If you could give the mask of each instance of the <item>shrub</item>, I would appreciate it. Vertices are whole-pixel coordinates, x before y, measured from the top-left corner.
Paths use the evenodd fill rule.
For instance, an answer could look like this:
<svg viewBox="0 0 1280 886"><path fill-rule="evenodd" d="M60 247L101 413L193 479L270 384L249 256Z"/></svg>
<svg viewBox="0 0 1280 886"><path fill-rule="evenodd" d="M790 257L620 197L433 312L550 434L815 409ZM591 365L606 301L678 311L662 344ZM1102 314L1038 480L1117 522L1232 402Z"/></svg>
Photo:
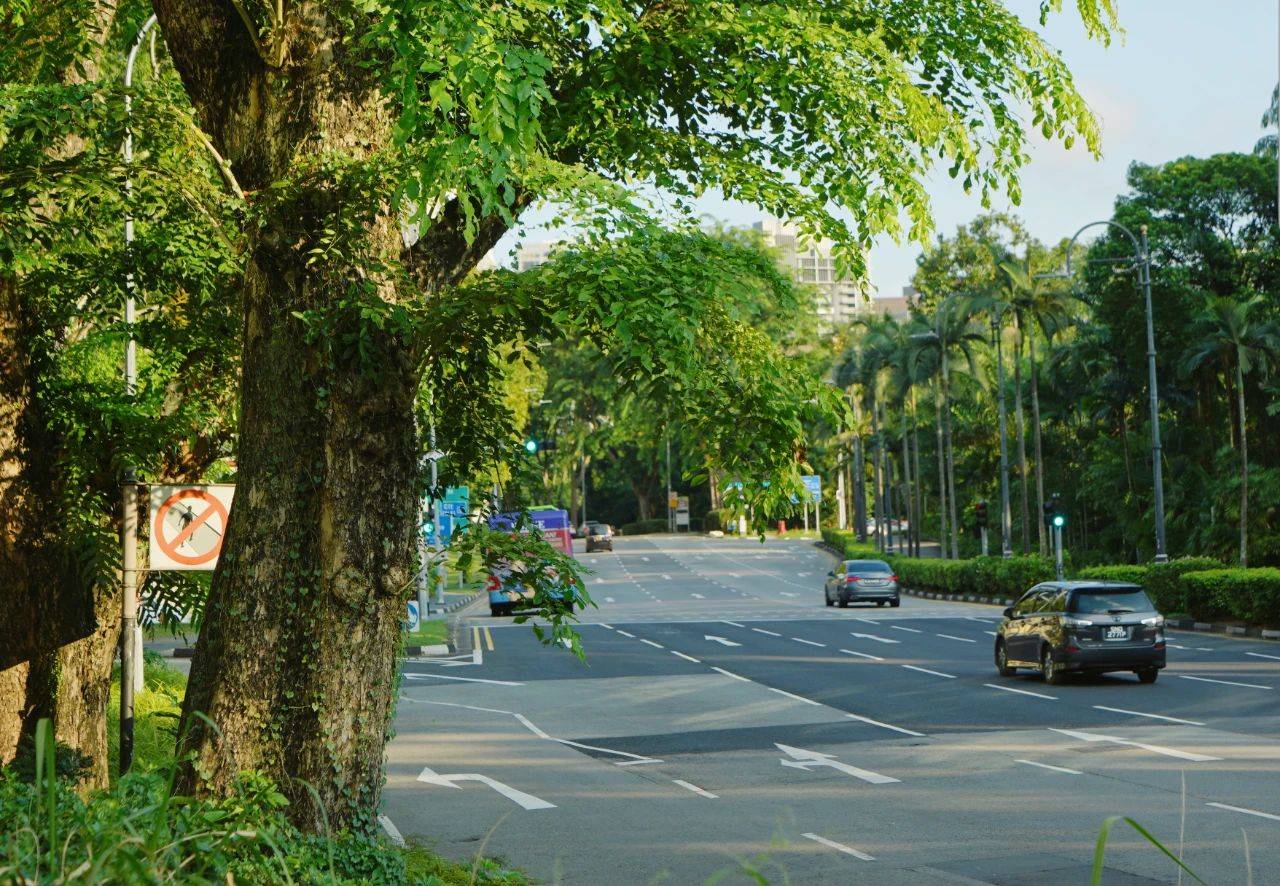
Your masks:
<svg viewBox="0 0 1280 886"><path fill-rule="evenodd" d="M891 561L903 585L914 590L975 595L989 599L998 600L1017 597L1036 583L1052 579L1055 574L1054 563L1050 558L1038 555L1024 555L1006 559L992 556L955 560L924 558L892 557Z"/></svg>
<svg viewBox="0 0 1280 886"><path fill-rule="evenodd" d="M820 531L824 541L836 550L838 554L846 559L876 559L880 557L873 544L858 542L855 531L824 528Z"/></svg>
<svg viewBox="0 0 1280 886"><path fill-rule="evenodd" d="M653 518L624 524L619 529L620 534L628 536L664 532L668 531L668 523L666 519L660 518Z"/></svg>
<svg viewBox="0 0 1280 886"><path fill-rule="evenodd" d="M1180 578L1192 615L1198 618L1231 617L1255 624L1280 625L1280 569L1269 568L1225 568L1186 572Z"/></svg>
<svg viewBox="0 0 1280 886"><path fill-rule="evenodd" d="M719 509L709 510L703 517L702 526L703 531L707 532L719 530L723 532L725 515L723 511Z"/></svg>
<svg viewBox="0 0 1280 886"><path fill-rule="evenodd" d="M1194 571L1213 570L1222 568L1220 561L1206 557L1183 557L1161 564L1095 566L1080 570L1076 575L1081 578L1129 582L1142 585L1159 611L1168 614L1194 613L1197 609L1204 611L1204 600L1197 604L1188 599L1186 585L1181 581L1183 574ZM1212 617L1207 615L1197 617Z"/></svg>

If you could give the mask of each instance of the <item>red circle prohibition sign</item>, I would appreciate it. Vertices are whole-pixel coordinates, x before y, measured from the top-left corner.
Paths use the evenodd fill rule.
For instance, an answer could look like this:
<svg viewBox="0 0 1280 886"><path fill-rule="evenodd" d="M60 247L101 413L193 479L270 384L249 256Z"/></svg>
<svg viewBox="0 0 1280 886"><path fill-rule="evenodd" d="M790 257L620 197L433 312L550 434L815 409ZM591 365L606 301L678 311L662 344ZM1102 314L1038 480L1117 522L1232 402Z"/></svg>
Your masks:
<svg viewBox="0 0 1280 886"><path fill-rule="evenodd" d="M222 541L221 535L218 542L212 550L204 554L192 556L179 552L178 548L189 539L197 529L216 515L220 517L224 532L227 525L228 514L226 509L218 499L207 491L199 489L183 489L171 495L157 510L153 526L153 532L161 550L176 562L191 566L201 565L209 562L216 558L220 552ZM164 532L164 519L170 508L183 499L200 499L209 505L204 511L197 515L171 540L166 540Z"/></svg>

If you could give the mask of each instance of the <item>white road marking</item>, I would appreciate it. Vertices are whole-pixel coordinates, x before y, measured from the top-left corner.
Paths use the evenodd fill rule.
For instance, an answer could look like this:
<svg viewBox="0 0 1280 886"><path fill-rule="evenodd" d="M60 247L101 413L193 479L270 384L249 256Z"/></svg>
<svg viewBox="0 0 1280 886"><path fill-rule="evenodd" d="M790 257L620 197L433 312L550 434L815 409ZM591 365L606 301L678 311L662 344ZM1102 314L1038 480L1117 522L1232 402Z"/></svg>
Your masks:
<svg viewBox="0 0 1280 886"><path fill-rule="evenodd" d="M902 665L904 668L923 673L950 679L956 679L955 675L953 675L925 668L909 665Z"/></svg>
<svg viewBox="0 0 1280 886"><path fill-rule="evenodd" d="M1015 759L1016 762L1036 767L1063 773L1077 775L1083 775L1083 772L1075 770L1023 759Z"/></svg>
<svg viewBox="0 0 1280 886"><path fill-rule="evenodd" d="M846 654L863 658L875 661L884 661L885 659L881 657L869 654L841 648L839 651Z"/></svg>
<svg viewBox="0 0 1280 886"><path fill-rule="evenodd" d="M698 599L705 599L705 596L701 594L695 592L691 592L691 597Z"/></svg>
<svg viewBox="0 0 1280 886"><path fill-rule="evenodd" d="M614 603L615 601L613 597L605 597L605 602L610 603Z"/></svg>
<svg viewBox="0 0 1280 886"><path fill-rule="evenodd" d="M900 641L892 639L864 633L851 632L850 635L856 638L866 639L886 644L899 644Z"/></svg>
<svg viewBox="0 0 1280 886"><path fill-rule="evenodd" d="M1166 644L1169 648L1182 649L1187 649L1188 647L1177 644L1171 643Z"/></svg>
<svg viewBox="0 0 1280 886"><path fill-rule="evenodd" d="M1093 705L1095 709L1118 713L1131 715L1196 726L1205 726L1205 723L1163 715L1153 714L1099 705Z"/></svg>
<svg viewBox="0 0 1280 886"><path fill-rule="evenodd" d="M793 598L797 596L797 594L791 592L781 591L779 593L783 596L789 597Z"/></svg>
<svg viewBox="0 0 1280 886"><path fill-rule="evenodd" d="M1107 735L1054 728L1049 728L1052 731L1092 743L1105 742L1140 748L1154 753L1195 762L1203 762L1218 761L1223 758L1147 744Z"/></svg>
<svg viewBox="0 0 1280 886"><path fill-rule="evenodd" d="M864 716L848 713L846 713L846 717L900 733L917 737L924 737L925 734L872 719Z"/></svg>
<svg viewBox="0 0 1280 886"><path fill-rule="evenodd" d="M795 641L804 644L817 647L825 648L826 644L795 637L791 637Z"/></svg>
<svg viewBox="0 0 1280 886"><path fill-rule="evenodd" d="M897 630L919 634L923 633L923 631L916 629L895 625L890 625L889 627Z"/></svg>
<svg viewBox="0 0 1280 886"><path fill-rule="evenodd" d="M1003 691L1050 700L1057 700L1056 697L1045 694L995 684L985 683L984 686Z"/></svg>
<svg viewBox="0 0 1280 886"><path fill-rule="evenodd" d="M1275 660L1280 661L1280 656L1259 653L1253 652L1246 652L1245 654L1250 656L1267 659Z"/></svg>
<svg viewBox="0 0 1280 886"><path fill-rule="evenodd" d="M780 638L781 634L764 629L756 628L752 628L753 631L763 634Z"/></svg>
<svg viewBox="0 0 1280 886"><path fill-rule="evenodd" d="M717 799L719 796L702 788L680 779L672 779L674 783L694 793L707 798L713 799Z"/></svg>
<svg viewBox="0 0 1280 886"><path fill-rule="evenodd" d="M1208 802L1206 805L1224 810L1237 812L1256 816L1273 820L1280 821L1280 815L1273 814L1230 805L1216 802Z"/></svg>
<svg viewBox="0 0 1280 886"><path fill-rule="evenodd" d="M973 617L965 617L966 620L982 623L986 623L991 620L986 618Z"/></svg>
<svg viewBox="0 0 1280 886"><path fill-rule="evenodd" d="M775 742L775 746L792 759L779 761L783 766L810 771L815 767L827 767L873 784L882 784L899 783L900 779L856 767L836 759L834 755L795 747Z"/></svg>
<svg viewBox="0 0 1280 886"><path fill-rule="evenodd" d="M635 635L626 631L621 629L617 629L617 633L624 636L631 638L635 638Z"/></svg>
<svg viewBox="0 0 1280 886"><path fill-rule="evenodd" d="M728 671L718 667L713 666L711 669L728 677L745 682L753 682L747 678Z"/></svg>
<svg viewBox="0 0 1280 886"><path fill-rule="evenodd" d="M938 633L936 636L963 642L975 643L976 641L970 638L961 637L953 635Z"/></svg>
<svg viewBox="0 0 1280 886"><path fill-rule="evenodd" d="M743 645L739 643L716 635L704 635L704 639L708 641L717 642L728 647L737 647Z"/></svg>
<svg viewBox="0 0 1280 886"><path fill-rule="evenodd" d="M876 620L860 617L853 617L853 620L856 620L870 624L877 625L881 623Z"/></svg>
<svg viewBox="0 0 1280 886"><path fill-rule="evenodd" d="M527 810L556 808L554 804L548 802L491 778L477 773L439 774L429 767L425 767L416 780L427 783L459 789L458 781L475 781L486 785Z"/></svg>
<svg viewBox="0 0 1280 886"><path fill-rule="evenodd" d="M641 557L642 561L648 562L650 558L647 556L643 556Z"/></svg>
<svg viewBox="0 0 1280 886"><path fill-rule="evenodd" d="M698 663L702 662L698 659L675 650L671 650L672 654L687 660L691 662Z"/></svg>
<svg viewBox="0 0 1280 886"><path fill-rule="evenodd" d="M403 676L409 679L421 680L438 679L508 686L521 686L525 685L524 683L508 681L476 678L471 678L433 673L429 674L404 673Z"/></svg>
<svg viewBox="0 0 1280 886"><path fill-rule="evenodd" d="M671 580L671 576L663 573L662 578L665 580Z"/></svg>
<svg viewBox="0 0 1280 886"><path fill-rule="evenodd" d="M993 637L998 636L998 633L994 631L985 631L983 632Z"/></svg>
<svg viewBox="0 0 1280 886"><path fill-rule="evenodd" d="M1186 675L1178 675L1180 678L1194 681L1211 683L1248 688L1255 688L1269 690L1273 688L1267 685L1246 683L1222 680Z"/></svg>
<svg viewBox="0 0 1280 886"><path fill-rule="evenodd" d="M722 620L722 623L741 628L745 627L742 624L731 621L726 620Z"/></svg>
<svg viewBox="0 0 1280 886"><path fill-rule="evenodd" d="M647 639L641 638L640 642L644 643L658 649L664 649L665 647L660 644L653 641Z"/></svg>
<svg viewBox="0 0 1280 886"><path fill-rule="evenodd" d="M385 815L379 815L378 820L388 835L392 843L399 847L404 847L406 843L401 833L389 817Z"/></svg>
<svg viewBox="0 0 1280 886"><path fill-rule="evenodd" d="M811 574L808 572L798 572L796 577L807 577Z"/></svg>
<svg viewBox="0 0 1280 886"><path fill-rule="evenodd" d="M818 706L822 703L806 698L776 687L766 686L763 684L757 684L768 690L782 695L797 701L812 705Z"/></svg>
<svg viewBox="0 0 1280 886"><path fill-rule="evenodd" d="M604 623L596 623L601 627L609 630L613 630L613 627L611 625Z"/></svg>
<svg viewBox="0 0 1280 886"><path fill-rule="evenodd" d="M801 836L841 852L852 856L864 861L875 861L874 857L868 854L812 833L803 833Z"/></svg>

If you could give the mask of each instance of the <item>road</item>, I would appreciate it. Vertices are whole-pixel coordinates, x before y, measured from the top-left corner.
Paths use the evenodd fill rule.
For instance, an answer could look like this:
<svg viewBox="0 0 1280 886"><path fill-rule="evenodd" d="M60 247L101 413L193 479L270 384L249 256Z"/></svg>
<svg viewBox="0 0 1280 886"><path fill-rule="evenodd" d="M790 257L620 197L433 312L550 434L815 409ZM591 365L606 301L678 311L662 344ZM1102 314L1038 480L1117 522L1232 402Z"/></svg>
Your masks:
<svg viewBox="0 0 1280 886"><path fill-rule="evenodd" d="M1280 882L1280 651L1274 643L1171 634L1170 664L1156 685L1142 686L1130 675L1084 678L1050 688L1033 675L999 678L992 665L991 638L1000 614L994 607L903 598L901 608L826 608L821 583L834 560L808 542L658 536L617 539L615 553L591 554L588 589L600 606L582 614L586 663L537 642L530 629L473 609L463 625L480 652L447 661L406 661L384 793L385 818L405 836L422 836L447 855L462 858L480 851L510 859L542 881L581 884L700 882L719 873L734 884L756 871L773 883L1085 883L1100 825L1110 815L1130 815L1176 851L1182 831L1187 863L1209 883L1245 883L1247 857L1255 883ZM1126 826L1117 826L1108 845L1106 884L1176 882L1176 867Z"/></svg>

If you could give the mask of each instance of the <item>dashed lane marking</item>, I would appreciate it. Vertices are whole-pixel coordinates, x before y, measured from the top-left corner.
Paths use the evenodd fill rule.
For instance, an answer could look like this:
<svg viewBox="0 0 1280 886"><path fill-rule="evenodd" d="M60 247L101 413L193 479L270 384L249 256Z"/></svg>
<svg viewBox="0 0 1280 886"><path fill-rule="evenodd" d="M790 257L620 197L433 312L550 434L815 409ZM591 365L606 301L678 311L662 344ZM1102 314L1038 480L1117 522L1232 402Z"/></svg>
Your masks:
<svg viewBox="0 0 1280 886"><path fill-rule="evenodd" d="M735 622L727 620L722 620L722 623L741 628L745 627L742 624Z"/></svg>
<svg viewBox="0 0 1280 886"><path fill-rule="evenodd" d="M389 838L393 844L399 847L404 847L406 843L401 833L389 817L385 815L379 815L378 820L388 835Z"/></svg>
<svg viewBox="0 0 1280 886"><path fill-rule="evenodd" d="M644 643L658 649L664 649L665 647L660 644L653 641L647 639L641 638L640 642Z"/></svg>
<svg viewBox="0 0 1280 886"><path fill-rule="evenodd" d="M871 718L846 712L846 717L852 719L872 725L897 732L915 737L925 737L924 733L919 732L885 723Z"/></svg>
<svg viewBox="0 0 1280 886"><path fill-rule="evenodd" d="M901 631L919 634L923 633L923 631L907 627L895 625L888 626L893 629L896 629Z"/></svg>
<svg viewBox="0 0 1280 886"><path fill-rule="evenodd" d="M1083 775L1083 772L1063 767L1056 766L1023 759L1015 759L1016 762L1035 767L1062 773L1076 775Z"/></svg>
<svg viewBox="0 0 1280 886"><path fill-rule="evenodd" d="M845 654L880 662L884 661L884 658L870 654L846 649L841 648L838 651Z"/></svg>
<svg viewBox="0 0 1280 886"><path fill-rule="evenodd" d="M672 779L674 783L694 793L709 799L717 799L719 796L702 788L680 779Z"/></svg>
<svg viewBox="0 0 1280 886"><path fill-rule="evenodd" d="M793 641L812 646L823 648L825 648L826 644L821 643L797 637L792 637Z"/></svg>
<svg viewBox="0 0 1280 886"><path fill-rule="evenodd" d="M689 661L695 663L700 663L702 662L698 659L683 653L675 650L671 650L672 654Z"/></svg>
<svg viewBox="0 0 1280 886"><path fill-rule="evenodd" d="M953 635L938 633L936 636L963 642L975 643L976 641L970 638L961 637Z"/></svg>
<svg viewBox="0 0 1280 886"><path fill-rule="evenodd" d="M1093 705L1095 709L1130 715L1195 726L1205 726L1206 724L1202 722L1185 719L1164 715L1154 714L1123 709L1099 705Z"/></svg>
<svg viewBox="0 0 1280 886"><path fill-rule="evenodd" d="M1208 802L1206 805L1224 810L1242 813L1273 820L1280 821L1280 815L1258 811L1216 802Z"/></svg>
<svg viewBox="0 0 1280 886"><path fill-rule="evenodd" d="M811 833L803 833L801 836L845 854L849 855L864 861L875 861L874 857L861 851L828 839L819 835Z"/></svg>
<svg viewBox="0 0 1280 886"><path fill-rule="evenodd" d="M1139 748L1154 753L1194 762L1205 762L1220 761L1222 758L1133 741L1113 736L1101 734L1055 728L1049 728L1052 731L1091 743L1104 742Z"/></svg>
<svg viewBox="0 0 1280 886"><path fill-rule="evenodd" d="M774 637L778 637L783 636L779 633L773 632L765 629L757 628L750 629L756 632Z"/></svg>
<svg viewBox="0 0 1280 886"><path fill-rule="evenodd" d="M1049 700L1058 700L1057 697L1041 693L1004 686L996 684L985 683L983 685L989 688Z"/></svg>
<svg viewBox="0 0 1280 886"><path fill-rule="evenodd" d="M1176 675L1181 678L1194 681L1248 688L1252 688L1268 690L1273 689L1269 685L1246 683L1208 678L1186 675Z"/></svg>
<svg viewBox="0 0 1280 886"><path fill-rule="evenodd" d="M1244 654L1255 657L1280 661L1280 656L1271 655L1267 654L1252 652L1247 652Z"/></svg>
<svg viewBox="0 0 1280 886"><path fill-rule="evenodd" d="M713 666L712 670L717 672L725 676L744 682L753 682L747 678L718 667Z"/></svg>
<svg viewBox="0 0 1280 886"><path fill-rule="evenodd" d="M617 633L624 636L631 638L635 638L635 635L626 631L621 629L617 629Z"/></svg>
<svg viewBox="0 0 1280 886"><path fill-rule="evenodd" d="M902 665L903 668L919 672L949 679L956 679L955 675L953 675L925 668L909 665Z"/></svg>

